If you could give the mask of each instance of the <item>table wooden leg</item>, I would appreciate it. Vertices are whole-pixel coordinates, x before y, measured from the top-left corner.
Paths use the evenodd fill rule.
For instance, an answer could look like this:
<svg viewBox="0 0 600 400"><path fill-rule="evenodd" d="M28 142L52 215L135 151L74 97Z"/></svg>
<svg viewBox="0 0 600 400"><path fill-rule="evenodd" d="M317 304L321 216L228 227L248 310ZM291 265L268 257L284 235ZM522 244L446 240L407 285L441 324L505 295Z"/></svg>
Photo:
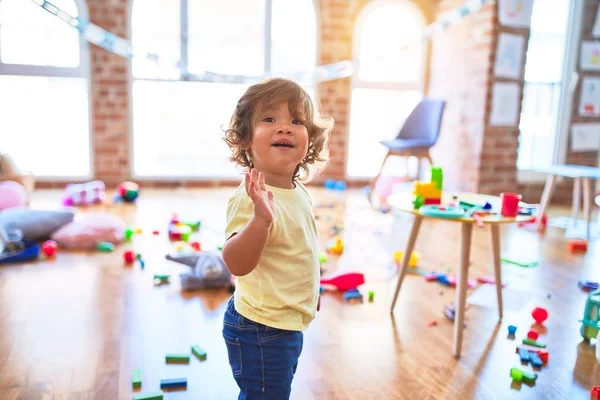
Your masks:
<svg viewBox="0 0 600 400"><path fill-rule="evenodd" d="M543 231L543 225L542 221L545 213L549 204L554 189L555 183L555 175L549 174L546 179L546 181L542 197L540 203L538 214L538 230Z"/></svg>
<svg viewBox="0 0 600 400"><path fill-rule="evenodd" d="M423 218L423 217L419 215L415 215L413 223L408 242L404 251L402 262L396 287L390 311L392 313L397 300L400 289L403 281L408 269L411 254L412 254L414 247Z"/></svg>
<svg viewBox="0 0 600 400"><path fill-rule="evenodd" d="M492 224L491 227L491 234L492 250L495 278L497 295L498 307L499 319L502 319L503 315L502 287L501 261L500 252L500 224Z"/></svg>
<svg viewBox="0 0 600 400"><path fill-rule="evenodd" d="M583 178L583 207L584 215L586 222L586 240L590 241L590 230L591 208L591 197L590 178Z"/></svg>
<svg viewBox="0 0 600 400"><path fill-rule="evenodd" d="M576 227L578 222L579 208L581 201L581 178L574 178L573 194L572 199L572 207L571 226Z"/></svg>
<svg viewBox="0 0 600 400"><path fill-rule="evenodd" d="M466 297L471 241L473 224L469 223L462 223L460 266L458 273L457 284L456 311L454 325L454 335L453 352L455 357L460 357L462 347L463 331L464 317Z"/></svg>

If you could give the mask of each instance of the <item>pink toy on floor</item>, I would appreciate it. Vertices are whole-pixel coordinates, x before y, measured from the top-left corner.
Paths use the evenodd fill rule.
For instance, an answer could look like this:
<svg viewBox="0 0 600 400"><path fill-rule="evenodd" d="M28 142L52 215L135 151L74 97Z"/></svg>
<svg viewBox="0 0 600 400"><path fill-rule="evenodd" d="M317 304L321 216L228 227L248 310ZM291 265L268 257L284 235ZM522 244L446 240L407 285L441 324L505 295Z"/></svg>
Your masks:
<svg viewBox="0 0 600 400"><path fill-rule="evenodd" d="M99 180L96 180L81 184L70 184L66 186L64 195L63 196L62 204L66 206L76 206L102 203L105 198L105 183Z"/></svg>
<svg viewBox="0 0 600 400"><path fill-rule="evenodd" d="M360 285L365 284L364 275L361 273L345 273L327 278L321 278L320 283L323 285L331 285L335 287L341 291L346 291L352 289L356 289Z"/></svg>

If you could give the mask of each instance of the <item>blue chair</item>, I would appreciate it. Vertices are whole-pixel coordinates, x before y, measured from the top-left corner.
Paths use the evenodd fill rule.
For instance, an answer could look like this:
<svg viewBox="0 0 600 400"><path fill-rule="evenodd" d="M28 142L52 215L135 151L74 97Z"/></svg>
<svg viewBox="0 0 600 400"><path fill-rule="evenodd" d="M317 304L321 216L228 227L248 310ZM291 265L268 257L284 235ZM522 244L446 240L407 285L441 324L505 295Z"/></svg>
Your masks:
<svg viewBox="0 0 600 400"><path fill-rule="evenodd" d="M384 159L379 172L373 183L373 186L381 174L386 161L389 156L401 156L408 157L413 156L417 157L420 171L420 160L426 158L432 166L434 164L428 150L435 145L439 137L444 109L446 104L445 100L424 97L417 105L407 118L396 138L391 140L386 140L379 142L387 147L388 151Z"/></svg>

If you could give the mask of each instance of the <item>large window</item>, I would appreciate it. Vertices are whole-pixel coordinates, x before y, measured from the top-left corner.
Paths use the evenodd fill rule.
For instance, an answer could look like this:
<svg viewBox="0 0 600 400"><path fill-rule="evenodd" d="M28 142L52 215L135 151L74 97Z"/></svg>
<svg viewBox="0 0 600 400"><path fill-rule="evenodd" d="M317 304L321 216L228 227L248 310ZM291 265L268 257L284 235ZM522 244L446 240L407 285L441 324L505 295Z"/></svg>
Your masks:
<svg viewBox="0 0 600 400"><path fill-rule="evenodd" d="M566 60L568 22L571 4L571 0L535 0L533 7L530 36L528 46L525 68L525 84L521 112L519 146L517 164L518 168L523 170L548 167L556 161L558 138L561 131L560 127L561 101L564 86L563 79Z"/></svg>
<svg viewBox="0 0 600 400"><path fill-rule="evenodd" d="M0 152L6 152L12 156L20 169L33 172L37 177L57 179L86 178L91 175L89 105L89 92L88 88L89 66L88 44L79 35L78 31L30 1L16 0L1 0L0 5ZM53 4L74 17L80 15L85 18L85 0L52 0Z"/></svg>
<svg viewBox="0 0 600 400"><path fill-rule="evenodd" d="M349 145L347 173L351 177L371 177L377 174L386 150L378 141L395 138L405 119L422 97L423 79L424 74L422 37L425 23L421 13L415 5L408 1L382 1L371 2L360 15L357 22L354 35L355 57L358 61L358 70L354 77L351 102Z"/></svg>
<svg viewBox="0 0 600 400"><path fill-rule="evenodd" d="M209 73L253 77L269 74L275 75L314 69L316 62L316 21L312 0L291 1L287 0L224 0L217 2L210 0L134 0L132 14L132 35L133 47L155 53L171 63L159 64L149 60L133 58L133 155L134 175L138 177L171 178L176 177L203 178L239 176L238 171L228 160L230 151L222 140L222 128L226 128L237 101L248 85L244 84L211 81Z"/></svg>

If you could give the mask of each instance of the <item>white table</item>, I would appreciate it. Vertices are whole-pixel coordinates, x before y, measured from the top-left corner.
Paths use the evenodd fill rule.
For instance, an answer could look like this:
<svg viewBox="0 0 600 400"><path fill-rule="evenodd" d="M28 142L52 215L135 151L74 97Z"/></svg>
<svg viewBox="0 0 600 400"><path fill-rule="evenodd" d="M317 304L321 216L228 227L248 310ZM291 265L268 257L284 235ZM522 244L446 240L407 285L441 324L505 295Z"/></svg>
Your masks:
<svg viewBox="0 0 600 400"><path fill-rule="evenodd" d="M590 181L600 179L600 168L577 165L565 165L557 164L548 168L538 169L534 169L533 171L547 174L546 182L540 203L538 223L538 228L542 231L542 217L546 211L553 193L557 176L570 178L574 179L572 207L572 220L577 223L582 194L581 191L583 185L583 209L584 217L586 221L586 239L589 240L590 236L591 202L591 188Z"/></svg>

